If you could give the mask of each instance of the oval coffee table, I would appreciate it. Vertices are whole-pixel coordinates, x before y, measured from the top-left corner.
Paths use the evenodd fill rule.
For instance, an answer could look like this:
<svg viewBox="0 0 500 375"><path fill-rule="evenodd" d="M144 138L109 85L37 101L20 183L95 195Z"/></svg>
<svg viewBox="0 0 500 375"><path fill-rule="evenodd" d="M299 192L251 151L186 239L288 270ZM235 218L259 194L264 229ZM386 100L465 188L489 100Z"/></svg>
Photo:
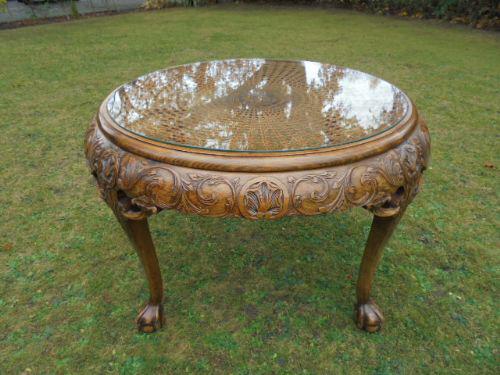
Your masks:
<svg viewBox="0 0 500 375"><path fill-rule="evenodd" d="M413 103L402 91L383 80L361 72L332 65L305 61L283 61L259 59L241 59L195 63L150 73L120 87L111 93L102 104L86 136L86 156L92 173L96 179L101 196L112 209L136 249L144 267L150 290L150 299L137 318L138 329L144 332L153 332L163 325L163 290L161 273L147 221L148 216L166 209L215 217L243 217L251 220L277 219L293 215L313 215L362 207L373 212L374 218L359 272L355 318L358 327L371 332L379 330L383 321L382 313L370 296L375 271L385 245L407 207L418 191L422 173L428 164L430 145L428 130Z"/></svg>

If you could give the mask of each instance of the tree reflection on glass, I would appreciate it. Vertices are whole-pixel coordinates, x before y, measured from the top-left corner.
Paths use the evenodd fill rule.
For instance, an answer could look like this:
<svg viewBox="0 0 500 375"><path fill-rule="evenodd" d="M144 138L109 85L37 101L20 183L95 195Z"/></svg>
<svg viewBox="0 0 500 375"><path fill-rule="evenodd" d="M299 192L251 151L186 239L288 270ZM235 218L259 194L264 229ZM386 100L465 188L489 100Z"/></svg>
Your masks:
<svg viewBox="0 0 500 375"><path fill-rule="evenodd" d="M370 137L395 125L407 112L409 104L405 95L389 83L364 73L331 65L302 61L251 60L228 60L191 64L151 73L121 87L114 92L107 104L109 113L119 125L135 133L163 142L180 144L185 146L238 151L269 151L294 150L334 146Z"/></svg>

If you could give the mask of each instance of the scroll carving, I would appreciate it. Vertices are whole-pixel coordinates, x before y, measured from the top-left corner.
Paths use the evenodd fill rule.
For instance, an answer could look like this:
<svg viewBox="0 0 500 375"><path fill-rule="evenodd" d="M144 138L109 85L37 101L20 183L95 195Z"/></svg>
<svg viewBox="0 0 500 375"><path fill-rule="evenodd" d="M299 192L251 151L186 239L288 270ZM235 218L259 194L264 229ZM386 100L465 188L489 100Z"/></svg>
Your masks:
<svg viewBox="0 0 500 375"><path fill-rule="evenodd" d="M380 155L353 164L320 170L292 172L266 173L257 176L252 173L207 171L174 166L147 159L122 150L105 138L94 120L87 134L85 151L90 169L96 179L101 196L115 212L129 219L140 219L165 209L176 209L183 212L215 217L230 216L241 216L251 219L277 219L287 215L313 215L336 211L343 211L352 207L362 206L379 216L394 216L415 197L420 186L422 174L427 166L429 155L429 135L425 125L422 121L411 136L398 147Z"/></svg>
<svg viewBox="0 0 500 375"><path fill-rule="evenodd" d="M214 176L206 174L188 174L182 181L182 186L183 190L182 197L182 204L178 207L181 211L189 213L190 212L202 215L218 217L227 216L233 212L235 204L235 188L238 184L239 178L228 179L220 176Z"/></svg>

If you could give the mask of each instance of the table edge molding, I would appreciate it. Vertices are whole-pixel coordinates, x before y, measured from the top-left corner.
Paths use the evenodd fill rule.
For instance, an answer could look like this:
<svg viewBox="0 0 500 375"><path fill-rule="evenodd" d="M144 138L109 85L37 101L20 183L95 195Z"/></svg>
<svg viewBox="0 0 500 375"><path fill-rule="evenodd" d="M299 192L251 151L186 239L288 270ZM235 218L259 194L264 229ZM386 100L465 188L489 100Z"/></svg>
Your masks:
<svg viewBox="0 0 500 375"><path fill-rule="evenodd" d="M323 168L355 162L382 153L399 145L407 139L420 121L420 117L414 103L409 99L410 107L405 117L394 127L369 138L352 143L338 146L298 151L268 152L243 152L212 150L186 147L165 143L142 137L118 125L109 114L106 107L109 96L102 104L97 115L97 124L104 135L113 143L122 149L143 157L172 165L211 171L250 172L275 172L309 170Z"/></svg>

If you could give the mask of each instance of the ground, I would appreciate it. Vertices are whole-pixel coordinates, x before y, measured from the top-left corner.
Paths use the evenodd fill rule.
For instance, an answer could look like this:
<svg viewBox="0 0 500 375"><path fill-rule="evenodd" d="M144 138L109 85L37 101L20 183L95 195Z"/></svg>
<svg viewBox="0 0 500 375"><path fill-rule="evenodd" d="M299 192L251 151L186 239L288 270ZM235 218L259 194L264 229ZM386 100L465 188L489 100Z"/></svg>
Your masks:
<svg viewBox="0 0 500 375"><path fill-rule="evenodd" d="M303 374L498 373L498 203L498 105L500 101L500 40L498 34L424 21L412 21L333 10L228 6L202 9L170 9L0 31L0 218L0 374L137 373ZM388 246L376 279L374 295L388 320L382 332L372 335L355 329L352 319L355 280L371 215L363 210L308 218L290 218L274 222L250 222L237 219L211 219L165 212L151 220L166 287L167 326L158 334L146 335L135 332L133 319L147 297L145 279L135 254L108 208L99 199L82 156L84 133L101 100L117 85L150 71L181 63L234 57L267 57L328 62L369 72L396 84L414 99L428 123L432 139L432 165L426 173L424 189L413 203Z"/></svg>

